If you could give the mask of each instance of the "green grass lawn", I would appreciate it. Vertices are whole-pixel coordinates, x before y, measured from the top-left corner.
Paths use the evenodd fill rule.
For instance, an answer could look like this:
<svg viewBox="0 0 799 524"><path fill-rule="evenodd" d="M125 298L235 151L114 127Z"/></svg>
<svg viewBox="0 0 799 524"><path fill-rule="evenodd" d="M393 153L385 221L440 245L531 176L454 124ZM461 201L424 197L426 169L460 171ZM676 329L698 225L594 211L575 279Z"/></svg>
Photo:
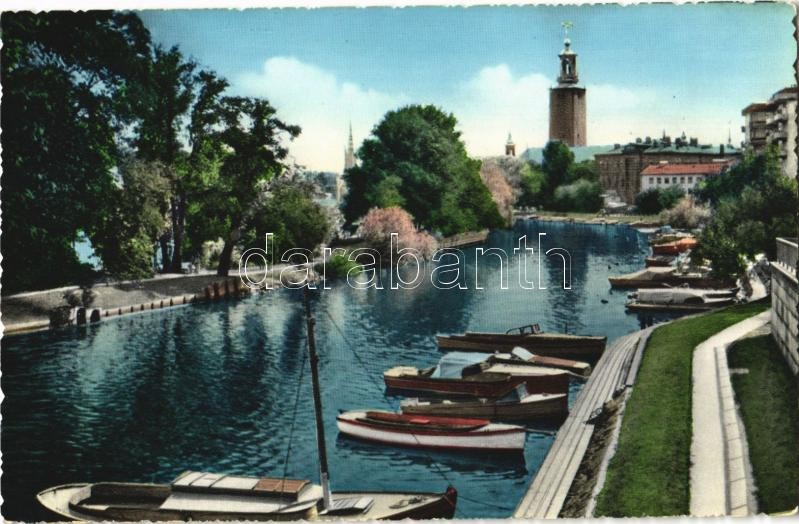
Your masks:
<svg viewBox="0 0 799 524"><path fill-rule="evenodd" d="M771 513L792 509L799 504L799 416L797 382L792 375L771 336L765 335L739 341L731 348L728 355L730 368L747 368L749 373L732 375L733 388L742 413L757 490L756 494L760 511Z"/></svg>
<svg viewBox="0 0 799 524"><path fill-rule="evenodd" d="M769 304L766 300L735 306L701 316L676 321L657 329L652 333L644 353L637 380L624 412L617 451L610 463L604 487L600 494L595 514L599 516L628 517L649 516L684 515L689 511L690 470L690 451L692 432L691 394L692 390L692 353L697 345L718 332L742 320L768 309Z"/></svg>

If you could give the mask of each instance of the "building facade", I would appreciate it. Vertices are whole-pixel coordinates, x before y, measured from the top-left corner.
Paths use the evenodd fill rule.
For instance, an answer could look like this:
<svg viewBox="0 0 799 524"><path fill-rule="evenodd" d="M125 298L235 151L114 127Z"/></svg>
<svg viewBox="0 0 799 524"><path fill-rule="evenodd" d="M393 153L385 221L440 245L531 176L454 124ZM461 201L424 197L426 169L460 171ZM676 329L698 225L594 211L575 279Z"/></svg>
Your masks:
<svg viewBox="0 0 799 524"><path fill-rule="evenodd" d="M571 51L571 41L567 37L564 41L564 48L559 55L560 61L560 73L558 77L558 85L550 89L549 141L557 140L571 146L585 146L587 141L586 130L586 89L577 85L579 81L577 69L577 54Z"/></svg>
<svg viewBox="0 0 799 524"><path fill-rule="evenodd" d="M745 119L745 125L741 128L745 136L744 147L757 153L762 153L770 144L774 144L778 147L783 175L795 178L797 174L797 155L795 150L797 137L797 87L793 86L782 89L773 95L768 102L751 104L741 111Z"/></svg>
<svg viewBox="0 0 799 524"><path fill-rule="evenodd" d="M649 166L663 163L674 164L703 164L728 161L738 159L741 153L739 149L728 143L717 146L701 145L696 138L687 139L684 135L674 141L664 133L663 138L654 140L648 137L626 145L617 144L610 151L595 154L599 176L599 181L603 191L616 193L620 199L629 204L633 202L636 195L642 191L642 171Z"/></svg>
<svg viewBox="0 0 799 524"><path fill-rule="evenodd" d="M772 334L781 352L792 372L799 377L799 280L797 280L797 261L799 257L799 245L796 238L777 238L777 258L770 263L772 279L771 290L771 298L772 302L771 315Z"/></svg>
<svg viewBox="0 0 799 524"><path fill-rule="evenodd" d="M673 164L664 162L647 166L641 173L640 188L644 191L655 188L662 189L673 187L679 187L686 193L692 191L703 180L707 177L714 176L722 173L729 167L730 163L726 161L707 163L695 163Z"/></svg>

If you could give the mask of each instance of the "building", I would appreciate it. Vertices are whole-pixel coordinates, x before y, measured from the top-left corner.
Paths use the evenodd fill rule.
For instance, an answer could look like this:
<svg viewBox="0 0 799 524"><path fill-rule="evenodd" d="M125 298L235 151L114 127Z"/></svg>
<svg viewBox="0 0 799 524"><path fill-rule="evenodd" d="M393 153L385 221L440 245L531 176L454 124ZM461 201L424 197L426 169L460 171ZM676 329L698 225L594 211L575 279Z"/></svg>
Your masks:
<svg viewBox="0 0 799 524"><path fill-rule="evenodd" d="M586 89L577 85L579 81L577 66L577 54L571 50L571 42L567 35L564 41L564 48L559 55L560 61L560 73L558 77L558 85L550 89L549 141L557 140L571 146L585 146L587 141L586 128ZM563 25L568 29L569 23Z"/></svg>
<svg viewBox="0 0 799 524"><path fill-rule="evenodd" d="M795 150L797 135L797 86L791 86L783 89L774 94L768 102L753 103L742 110L742 114L745 118L745 125L741 128L745 136L744 147L757 153L762 153L771 144L776 144L779 150L783 175L796 178L797 174L797 155Z"/></svg>
<svg viewBox="0 0 799 524"><path fill-rule="evenodd" d="M508 156L516 156L516 153L515 144L513 141L511 134L509 132L508 137L508 138L505 145L505 155Z"/></svg>
<svg viewBox="0 0 799 524"><path fill-rule="evenodd" d="M640 188L644 191L655 188L660 189L675 187L680 187L686 194L692 190L705 178L723 173L731 164L726 161L707 163L692 163L674 164L663 162L647 166L641 173Z"/></svg>
<svg viewBox="0 0 799 524"><path fill-rule="evenodd" d="M799 246L796 238L777 238L777 259L771 262L771 298L772 302L771 315L772 334L790 369L795 375L799 375L799 280L797 280L797 262L799 255Z"/></svg>
<svg viewBox="0 0 799 524"><path fill-rule="evenodd" d="M348 142L345 150L344 167L344 172L356 165L356 161L352 131L352 127L350 122L349 129ZM335 194L336 202L341 202L342 198L346 192L346 186L341 175L336 178Z"/></svg>
<svg viewBox="0 0 799 524"><path fill-rule="evenodd" d="M609 151L595 154L601 187L604 192L615 191L619 198L628 204L633 202L636 195L642 191L641 180L641 173L648 166L664 163L673 164L702 164L734 160L740 157L741 151L730 143L717 146L699 144L696 138L686 138L684 134L673 141L664 133L661 139L639 138L633 143L623 145L617 144Z"/></svg>

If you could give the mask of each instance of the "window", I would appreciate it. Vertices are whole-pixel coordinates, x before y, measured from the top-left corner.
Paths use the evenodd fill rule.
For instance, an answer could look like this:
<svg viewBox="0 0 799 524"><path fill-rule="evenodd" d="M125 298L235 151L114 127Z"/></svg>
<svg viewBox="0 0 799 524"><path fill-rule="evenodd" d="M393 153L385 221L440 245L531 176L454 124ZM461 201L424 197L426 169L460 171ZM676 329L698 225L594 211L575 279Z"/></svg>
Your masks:
<svg viewBox="0 0 799 524"><path fill-rule="evenodd" d="M672 183L676 184L677 182L677 177L673 177L672 179Z"/></svg>
<svg viewBox="0 0 799 524"><path fill-rule="evenodd" d="M684 184L685 182L685 178L686 177L682 176L680 178L680 184Z"/></svg>
<svg viewBox="0 0 799 524"><path fill-rule="evenodd" d="M693 183L693 177L691 176L688 177L688 182L689 184Z"/></svg>
<svg viewBox="0 0 799 524"><path fill-rule="evenodd" d="M668 177L665 177L664 179L664 183L667 184L669 184L670 180Z"/></svg>
<svg viewBox="0 0 799 524"><path fill-rule="evenodd" d="M657 177L657 184L660 185L661 183L661 177Z"/></svg>

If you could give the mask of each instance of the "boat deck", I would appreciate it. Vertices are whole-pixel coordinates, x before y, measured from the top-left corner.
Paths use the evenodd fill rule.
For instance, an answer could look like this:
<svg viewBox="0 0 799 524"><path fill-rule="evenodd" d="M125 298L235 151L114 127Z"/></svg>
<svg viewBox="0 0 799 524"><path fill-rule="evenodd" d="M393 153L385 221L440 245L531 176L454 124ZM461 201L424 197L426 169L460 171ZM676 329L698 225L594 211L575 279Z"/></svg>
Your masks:
<svg viewBox="0 0 799 524"><path fill-rule="evenodd" d="M639 367L647 330L635 332L617 339L605 350L576 400L568 417L559 430L555 440L535 478L516 508L513 517L527 519L558 518L593 433L594 425L587 422L617 390L632 386Z"/></svg>

